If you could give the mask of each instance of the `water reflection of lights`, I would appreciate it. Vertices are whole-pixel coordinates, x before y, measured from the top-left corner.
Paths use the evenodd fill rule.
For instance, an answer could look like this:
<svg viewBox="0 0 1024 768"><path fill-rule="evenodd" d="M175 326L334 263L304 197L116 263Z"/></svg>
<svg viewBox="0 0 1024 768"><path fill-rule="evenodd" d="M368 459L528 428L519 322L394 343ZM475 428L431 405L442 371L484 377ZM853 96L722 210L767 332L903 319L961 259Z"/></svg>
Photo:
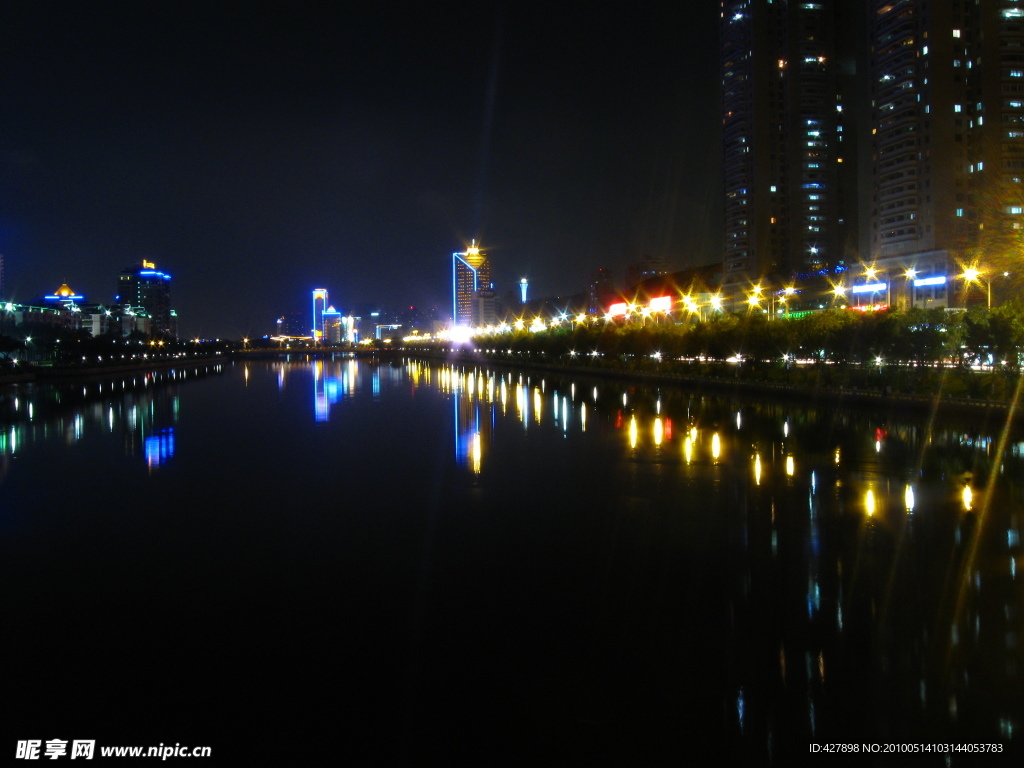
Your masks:
<svg viewBox="0 0 1024 768"><path fill-rule="evenodd" d="M907 484L905 488L904 497L904 502L906 510L909 514L914 511L915 501L915 494L912 485Z"/></svg>
<svg viewBox="0 0 1024 768"><path fill-rule="evenodd" d="M163 465L174 455L174 428L159 431L154 435L145 438L144 447L147 466L151 470Z"/></svg>
<svg viewBox="0 0 1024 768"><path fill-rule="evenodd" d="M754 476L756 485L760 485L762 473L762 468L760 456L758 453L755 453L754 458Z"/></svg>
<svg viewBox="0 0 1024 768"><path fill-rule="evenodd" d="M721 456L721 440L719 434L717 432L712 435L711 451L713 459L718 460Z"/></svg>
<svg viewBox="0 0 1024 768"><path fill-rule="evenodd" d="M685 460L688 465L692 462L693 454L693 438L688 434L683 443L683 451Z"/></svg>
<svg viewBox="0 0 1024 768"><path fill-rule="evenodd" d="M962 503L965 511L972 511L973 505L973 492L970 485L964 485L962 493Z"/></svg>
<svg viewBox="0 0 1024 768"><path fill-rule="evenodd" d="M795 471L795 467L794 458L792 455L787 455L785 463L785 467L786 475L790 477L794 475Z"/></svg>
<svg viewBox="0 0 1024 768"><path fill-rule="evenodd" d="M638 441L638 429L635 416L633 416L630 421L629 432L629 440L631 448L636 448Z"/></svg>
<svg viewBox="0 0 1024 768"><path fill-rule="evenodd" d="M874 516L876 509L876 503L874 491L870 489L865 493L865 511L868 517Z"/></svg>
<svg viewBox="0 0 1024 768"><path fill-rule="evenodd" d="M535 387L533 401L534 413L534 421L540 425L542 416L542 406L541 391Z"/></svg>
<svg viewBox="0 0 1024 768"><path fill-rule="evenodd" d="M661 446L664 434L664 429L662 419L658 417L654 419L653 434L653 439L656 446Z"/></svg>
<svg viewBox="0 0 1024 768"><path fill-rule="evenodd" d="M472 470L477 474L481 473L482 454L481 437L479 432L475 432L472 436L471 452Z"/></svg>
<svg viewBox="0 0 1024 768"><path fill-rule="evenodd" d="M586 405L584 402L581 406L580 416L581 420L581 431L586 431L587 411Z"/></svg>

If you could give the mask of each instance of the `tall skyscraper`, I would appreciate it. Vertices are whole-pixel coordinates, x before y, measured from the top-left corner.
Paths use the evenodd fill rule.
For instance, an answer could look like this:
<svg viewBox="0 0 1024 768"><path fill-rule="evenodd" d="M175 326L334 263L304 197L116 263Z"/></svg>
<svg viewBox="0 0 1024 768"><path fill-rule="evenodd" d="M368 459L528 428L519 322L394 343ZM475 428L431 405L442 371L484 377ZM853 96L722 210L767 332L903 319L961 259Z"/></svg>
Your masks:
<svg viewBox="0 0 1024 768"><path fill-rule="evenodd" d="M740 284L766 276L785 276L841 263L855 247L856 201L853 191L856 166L847 118L852 111L844 95L855 69L855 29L863 29L863 5L836 0L801 3L754 0L722 0L721 31L725 197L725 246L723 270L725 283Z"/></svg>
<svg viewBox="0 0 1024 768"><path fill-rule="evenodd" d="M324 336L324 322L323 317L327 306L328 290L319 288L312 291L312 334L314 341L322 340Z"/></svg>
<svg viewBox="0 0 1024 768"><path fill-rule="evenodd" d="M454 326L471 327L495 322L493 317L485 317L489 305L491 315L494 315L493 287L490 275L490 263L487 255L477 248L474 240L466 252L456 252L452 254L453 322Z"/></svg>
<svg viewBox="0 0 1024 768"><path fill-rule="evenodd" d="M922 274L934 279L927 289L913 290L910 283L899 291L921 307L950 305L950 294L961 289L954 283L956 271L975 262L991 274L1019 265L1024 205L1024 4L1017 0L994 2L927 2L923 0L873 0L870 4L870 65L873 172L872 177L871 254L892 276L904 269L921 281Z"/></svg>
<svg viewBox="0 0 1024 768"><path fill-rule="evenodd" d="M143 260L138 264L126 268L119 276L115 302L123 307L136 309L142 308L149 319L149 332L154 335L176 336L176 316L171 308L170 295L171 275L157 270L153 262Z"/></svg>

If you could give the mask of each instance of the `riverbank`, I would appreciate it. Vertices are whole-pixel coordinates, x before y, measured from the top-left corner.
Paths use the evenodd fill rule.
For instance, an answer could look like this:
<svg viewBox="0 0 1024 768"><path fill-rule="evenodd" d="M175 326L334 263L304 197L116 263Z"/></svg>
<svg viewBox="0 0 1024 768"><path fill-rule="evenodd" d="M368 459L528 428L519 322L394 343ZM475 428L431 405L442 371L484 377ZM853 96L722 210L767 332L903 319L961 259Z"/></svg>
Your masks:
<svg viewBox="0 0 1024 768"><path fill-rule="evenodd" d="M640 381L647 383L684 386L718 394L764 394L779 398L833 402L838 405L907 407L917 409L941 409L1016 410L1021 392L1021 377L1017 374L950 368L906 368L866 371L849 367L820 365L788 367L750 364L641 360L599 360L570 363L540 360L525 355L515 356L489 354L479 350L435 351L421 350L395 350L392 355L467 364L478 364L512 369L525 368L549 373Z"/></svg>
<svg viewBox="0 0 1024 768"><path fill-rule="evenodd" d="M0 373L0 386L28 383L53 381L90 380L115 376L165 370L196 365L206 365L230 362L232 357L222 355L196 357L178 357L166 359L151 359L121 364L78 366L35 366L23 364L15 371Z"/></svg>

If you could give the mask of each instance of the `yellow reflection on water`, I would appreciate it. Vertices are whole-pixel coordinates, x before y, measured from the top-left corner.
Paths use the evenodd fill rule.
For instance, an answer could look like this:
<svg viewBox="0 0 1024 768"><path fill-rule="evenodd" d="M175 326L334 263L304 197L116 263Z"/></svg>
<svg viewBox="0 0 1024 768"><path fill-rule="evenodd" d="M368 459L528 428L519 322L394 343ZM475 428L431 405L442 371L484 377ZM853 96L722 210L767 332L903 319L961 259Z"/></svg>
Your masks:
<svg viewBox="0 0 1024 768"><path fill-rule="evenodd" d="M629 429L629 439L631 448L636 448L638 440L638 430L635 415L631 419Z"/></svg>
<svg viewBox="0 0 1024 768"><path fill-rule="evenodd" d="M873 490L869 489L866 493L865 498L865 509L867 516L871 517L875 514L876 508L876 503Z"/></svg>
<svg viewBox="0 0 1024 768"><path fill-rule="evenodd" d="M965 511L971 511L973 506L973 492L970 485L965 485L962 494L962 498L963 506Z"/></svg>
<svg viewBox="0 0 1024 768"><path fill-rule="evenodd" d="M904 498L905 505L907 512L913 512L915 505L915 494L912 485L908 484L905 489Z"/></svg>
<svg viewBox="0 0 1024 768"><path fill-rule="evenodd" d="M688 435L685 439L683 445L684 458L687 464L692 463L693 445L693 441L692 437Z"/></svg>
<svg viewBox="0 0 1024 768"><path fill-rule="evenodd" d="M696 441L698 435L698 431L696 426L692 426L690 432L690 438L692 442Z"/></svg>
<svg viewBox="0 0 1024 768"><path fill-rule="evenodd" d="M711 452L714 459L717 460L721 457L721 442L719 434L715 432L712 438Z"/></svg>
<svg viewBox="0 0 1024 768"><path fill-rule="evenodd" d="M541 423L542 411L541 393L540 389L536 388L534 390L534 419L537 423Z"/></svg>
<svg viewBox="0 0 1024 768"><path fill-rule="evenodd" d="M754 459L754 470L755 484L760 485L762 470L761 460L759 454L755 452Z"/></svg>
<svg viewBox="0 0 1024 768"><path fill-rule="evenodd" d="M471 452L471 466L474 473L479 474L481 470L482 456L482 449L481 436L479 432L475 432L472 437Z"/></svg>
<svg viewBox="0 0 1024 768"><path fill-rule="evenodd" d="M586 404L581 402L581 415L580 413L581 421L581 431L586 431L587 411Z"/></svg>
<svg viewBox="0 0 1024 768"><path fill-rule="evenodd" d="M791 455L786 456L786 472L787 476L792 477L795 471L794 457Z"/></svg>
<svg viewBox="0 0 1024 768"><path fill-rule="evenodd" d="M506 408L507 402L507 387L506 383L504 379L502 379L500 389L500 399L503 410L503 413Z"/></svg>
<svg viewBox="0 0 1024 768"><path fill-rule="evenodd" d="M660 446L663 440L664 430L663 423L661 417L655 417L653 429L653 438L656 446Z"/></svg>

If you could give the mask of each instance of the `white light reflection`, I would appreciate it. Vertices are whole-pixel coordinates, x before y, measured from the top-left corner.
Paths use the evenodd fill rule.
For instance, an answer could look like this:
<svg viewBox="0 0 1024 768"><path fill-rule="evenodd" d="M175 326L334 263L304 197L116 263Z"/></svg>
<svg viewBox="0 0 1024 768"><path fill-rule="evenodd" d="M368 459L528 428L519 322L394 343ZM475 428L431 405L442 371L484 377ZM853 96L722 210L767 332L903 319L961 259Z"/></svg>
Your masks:
<svg viewBox="0 0 1024 768"><path fill-rule="evenodd" d="M915 496L913 486L909 484L905 487L904 499L905 505L907 513L913 513L915 505Z"/></svg>

